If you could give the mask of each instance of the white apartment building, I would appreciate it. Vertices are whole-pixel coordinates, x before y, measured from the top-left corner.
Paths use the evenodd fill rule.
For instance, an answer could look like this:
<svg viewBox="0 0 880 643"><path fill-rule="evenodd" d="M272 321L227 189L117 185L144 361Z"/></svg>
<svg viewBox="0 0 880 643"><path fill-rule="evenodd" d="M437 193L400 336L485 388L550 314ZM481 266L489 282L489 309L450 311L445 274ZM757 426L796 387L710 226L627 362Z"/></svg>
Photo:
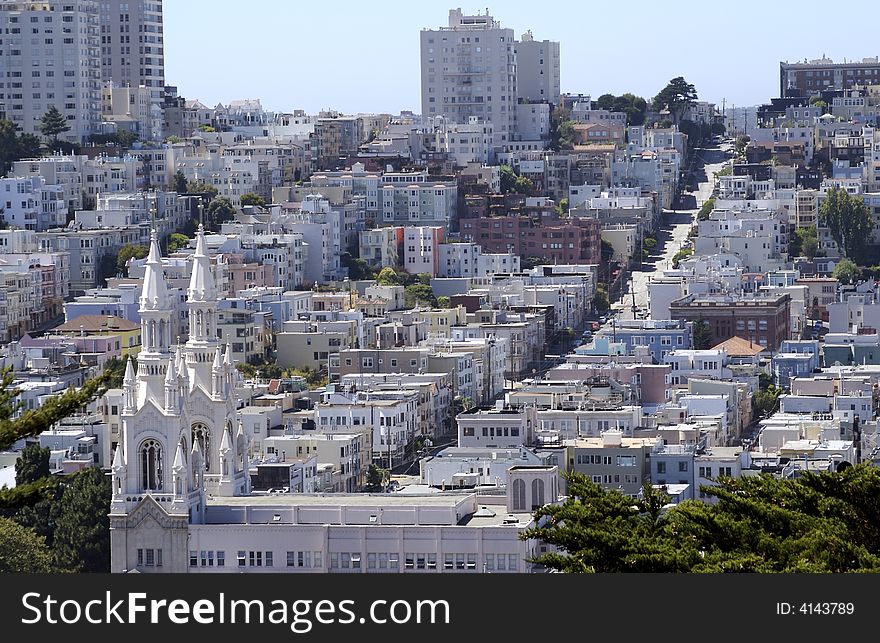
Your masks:
<svg viewBox="0 0 880 643"><path fill-rule="evenodd" d="M70 130L59 137L74 142L85 142L91 134L98 133L101 120L101 69L99 19L99 2L88 0L44 0L40 2L0 2L0 28L5 77L0 79L0 102L5 103L7 117L25 132L40 136L40 118L54 105L67 119Z"/></svg>
<svg viewBox="0 0 880 643"><path fill-rule="evenodd" d="M409 274L428 274L432 276L437 276L440 265L440 248L445 236L445 231L443 227L435 227L422 226L418 227L403 227L403 267Z"/></svg>
<svg viewBox="0 0 880 643"><path fill-rule="evenodd" d="M517 71L517 98L530 103L539 102L545 102L554 105L559 104L561 94L560 73L560 43L547 40L539 41L534 39L532 32L528 31L522 35L520 41L515 44Z"/></svg>
<svg viewBox="0 0 880 643"><path fill-rule="evenodd" d="M384 182L379 191L380 207L380 214L377 218L381 224L414 225L434 225L447 226L455 218L457 210L457 187L454 181L447 183L426 180L418 183L388 183L389 175L387 175L382 178Z"/></svg>
<svg viewBox="0 0 880 643"><path fill-rule="evenodd" d="M514 409L505 405L503 401L498 401L495 408L487 409L474 408L458 415L456 419L458 430L458 447L517 448L534 444L535 436L539 423L536 408L532 406L526 406Z"/></svg>
<svg viewBox="0 0 880 643"><path fill-rule="evenodd" d="M444 116L457 123L467 123L472 116L492 122L495 147L500 147L513 139L516 131L517 77L517 62L516 45L513 30L503 27L489 15L466 16L458 9L450 9L448 26L436 30L424 29L420 32L421 58L422 113L424 118Z"/></svg>
<svg viewBox="0 0 880 643"><path fill-rule="evenodd" d="M444 155L447 160L452 160L457 167L464 167L471 163L488 163L494 160L494 141L493 126L491 122L474 117L470 118L467 123L459 123L449 122L445 116L438 116L430 120L433 125L422 133L422 144L426 153Z"/></svg>
<svg viewBox="0 0 880 643"><path fill-rule="evenodd" d="M734 376L727 366L728 359L725 349L694 350L672 350L663 357L663 363L670 365L671 370L667 377L667 384L672 387L686 385L690 378L699 378L721 380L730 380ZM668 389L667 394L671 394Z"/></svg>
<svg viewBox="0 0 880 643"><path fill-rule="evenodd" d="M31 176L24 178L0 178L0 219L11 227L26 230L41 231L66 225L68 211L63 188L57 185L49 185L42 176Z"/></svg>
<svg viewBox="0 0 880 643"><path fill-rule="evenodd" d="M22 160L14 163L11 176L24 178L33 175L41 175L45 180L47 185L58 185L63 188L65 201L69 212L81 209L86 205L85 200L90 200L93 208L98 194L106 192L131 191L136 189L141 162L131 154L121 158L102 156L91 159L86 156L55 155L36 159Z"/></svg>
<svg viewBox="0 0 880 643"><path fill-rule="evenodd" d="M329 434L309 432L308 434L299 434L268 437L261 441L260 455L273 456L284 462L287 458L316 457L319 471L325 470L327 464L332 468L329 481L319 474L315 490L320 493L336 492L351 493L358 491L361 484L361 479L369 462L361 459L367 437L359 433L343 434Z"/></svg>
<svg viewBox="0 0 880 643"><path fill-rule="evenodd" d="M144 86L150 88L154 102L160 102L165 84L163 11L162 0L151 0L135 2L122 2L118 0L101 0L100 5L100 20L102 76L105 81L111 81L121 87L133 87Z"/></svg>
<svg viewBox="0 0 880 643"><path fill-rule="evenodd" d="M516 105L517 115L517 128L516 141L550 141L550 117L551 107L549 103L520 103Z"/></svg>

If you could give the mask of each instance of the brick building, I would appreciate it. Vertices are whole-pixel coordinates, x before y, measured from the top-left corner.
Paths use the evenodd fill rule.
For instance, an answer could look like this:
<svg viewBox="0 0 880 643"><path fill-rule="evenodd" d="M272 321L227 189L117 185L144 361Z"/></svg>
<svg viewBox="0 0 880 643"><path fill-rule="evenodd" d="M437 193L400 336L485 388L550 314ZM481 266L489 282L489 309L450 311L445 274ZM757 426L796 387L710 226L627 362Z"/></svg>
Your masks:
<svg viewBox="0 0 880 643"><path fill-rule="evenodd" d="M462 240L480 245L484 253L504 253L510 251L523 257L537 257L549 263L568 263L599 264L601 257L601 225L598 220L589 218L536 220L523 216L507 216L503 217L469 218L460 220L460 229Z"/></svg>
<svg viewBox="0 0 880 643"><path fill-rule="evenodd" d="M722 294L692 294L670 303L670 315L674 319L696 322L702 320L708 324L710 333L709 345L715 345L733 337L741 337L773 351L777 350L782 342L791 338L790 327L790 312L791 298L789 294L739 297Z"/></svg>

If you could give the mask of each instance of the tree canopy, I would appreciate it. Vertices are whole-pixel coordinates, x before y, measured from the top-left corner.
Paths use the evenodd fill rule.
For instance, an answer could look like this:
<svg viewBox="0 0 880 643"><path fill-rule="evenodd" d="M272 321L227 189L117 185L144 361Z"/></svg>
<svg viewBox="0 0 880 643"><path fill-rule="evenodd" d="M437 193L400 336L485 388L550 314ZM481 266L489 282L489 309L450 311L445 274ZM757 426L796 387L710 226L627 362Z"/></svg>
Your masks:
<svg viewBox="0 0 880 643"><path fill-rule="evenodd" d="M528 196L532 194L534 190L534 185L531 180L517 173L511 165L502 164L500 167L500 180L502 193L511 193L522 194Z"/></svg>
<svg viewBox="0 0 880 643"><path fill-rule="evenodd" d="M53 145L57 146L59 136L64 133L70 131L71 128L65 116L58 110L56 106L52 105L42 117L39 128L41 133L52 140Z"/></svg>
<svg viewBox="0 0 880 643"><path fill-rule="evenodd" d="M2 119L0 123L0 176L5 175L16 161L29 158L41 157L41 144L39 139L32 134L22 133L13 121Z"/></svg>
<svg viewBox="0 0 880 643"><path fill-rule="evenodd" d="M652 102L654 110L658 112L664 109L668 109L674 123L678 124L685 111L699 98L693 84L689 83L682 77L677 77L670 80L668 84L655 96Z"/></svg>
<svg viewBox="0 0 880 643"><path fill-rule="evenodd" d="M252 193L248 193L241 196L240 202L243 207L251 205L261 207L265 207L266 203L264 198L256 194Z"/></svg>
<svg viewBox="0 0 880 643"><path fill-rule="evenodd" d="M861 263L864 258L866 248L872 237L874 221L870 210L861 198L854 197L844 190L833 188L828 191L819 211L820 218L829 231L833 239L843 254L857 264Z"/></svg>
<svg viewBox="0 0 880 643"><path fill-rule="evenodd" d="M116 262L117 270L121 273L125 274L127 269L128 263L130 259L141 259L146 258L149 253L149 247L141 244L127 244L120 249L117 255Z"/></svg>
<svg viewBox="0 0 880 643"><path fill-rule="evenodd" d="M217 231L223 223L231 221L236 213L236 209L228 198L224 197L214 197L206 209L206 220L205 224L208 229Z"/></svg>
<svg viewBox="0 0 880 643"><path fill-rule="evenodd" d="M836 265L832 273L832 276L844 284L852 284L858 281L861 271L857 265L851 260L844 258Z"/></svg>
<svg viewBox="0 0 880 643"><path fill-rule="evenodd" d="M51 453L50 449L40 447L39 443L33 442L26 445L20 454L15 464L15 474L16 485L25 485L35 482L40 479L50 475L50 466L49 462Z"/></svg>
<svg viewBox="0 0 880 643"><path fill-rule="evenodd" d="M0 573L48 573L52 571L52 559L50 551L46 544L45 539L14 521L8 518L0 517Z"/></svg>
<svg viewBox="0 0 880 643"><path fill-rule="evenodd" d="M880 572L880 470L863 465L832 473L805 473L799 478L782 480L767 474L734 479L719 478L716 486L704 486L703 491L717 499L715 505L691 500L667 508L663 491L647 486L637 500L613 490L606 490L577 473L566 474L568 498L563 504L542 506L534 515L541 525L524 532L522 538L535 538L554 546L557 550L536 557L534 561L551 569L572 573L627 572L669 572L714 573L725 572L836 573L860 571Z"/></svg>

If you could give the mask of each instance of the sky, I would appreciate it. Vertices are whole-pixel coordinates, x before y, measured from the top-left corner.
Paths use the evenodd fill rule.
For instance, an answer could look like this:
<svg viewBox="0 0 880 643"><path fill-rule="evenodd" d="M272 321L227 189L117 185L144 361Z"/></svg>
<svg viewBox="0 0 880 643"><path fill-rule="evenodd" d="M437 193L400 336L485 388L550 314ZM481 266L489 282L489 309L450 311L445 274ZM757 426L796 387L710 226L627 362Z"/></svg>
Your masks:
<svg viewBox="0 0 880 643"><path fill-rule="evenodd" d="M265 109L278 111L334 109L346 113L370 112L397 113L404 109L420 112L419 30L447 26L449 8L460 8L467 14L485 13L487 6L425 0L319 0L164 0L166 84L177 85L180 95L211 105L236 99L260 99ZM512 28L517 38L530 29L536 39L561 42L561 91L591 95L633 93L651 99L671 78L682 76L695 86L700 99L730 106L758 105L779 94L779 62L827 57L840 61L880 55L880 44L870 38L843 38L829 25L826 2L806 0L797 3L742 0L736 2L631 0L623 2L571 0L507 0L488 4L489 13L506 28ZM867 0L855 0L845 6L848 18L876 13Z"/></svg>

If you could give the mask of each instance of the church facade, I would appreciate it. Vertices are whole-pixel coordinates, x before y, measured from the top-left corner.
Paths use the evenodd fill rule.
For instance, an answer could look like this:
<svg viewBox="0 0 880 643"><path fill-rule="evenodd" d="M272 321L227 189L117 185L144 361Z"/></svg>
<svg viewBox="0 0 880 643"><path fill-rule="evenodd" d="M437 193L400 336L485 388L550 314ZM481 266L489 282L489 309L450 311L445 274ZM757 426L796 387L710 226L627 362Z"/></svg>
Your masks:
<svg viewBox="0 0 880 643"><path fill-rule="evenodd" d="M238 375L231 358L229 346L221 347L217 337L217 292L206 248L204 230L199 228L187 300L191 336L185 344L175 343L172 336L176 326L163 270L156 234L152 235L140 303L143 349L138 357L136 373L130 360L127 365L123 386L122 433L112 461L111 542L111 570L116 573L149 567L177 573L187 570L187 535L190 522L200 522L204 514L206 497L246 495L249 491L248 462L249 439L237 421L235 391Z"/></svg>

